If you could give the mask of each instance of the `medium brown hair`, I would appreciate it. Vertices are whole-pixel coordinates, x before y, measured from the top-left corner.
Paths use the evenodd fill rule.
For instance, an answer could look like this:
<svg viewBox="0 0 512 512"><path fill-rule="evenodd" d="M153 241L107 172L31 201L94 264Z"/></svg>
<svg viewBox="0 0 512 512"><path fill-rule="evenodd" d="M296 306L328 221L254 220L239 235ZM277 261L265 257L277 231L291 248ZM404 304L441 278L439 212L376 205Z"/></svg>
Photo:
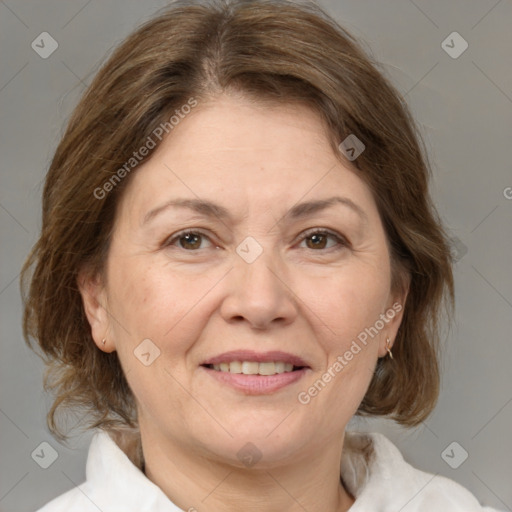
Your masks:
<svg viewBox="0 0 512 512"><path fill-rule="evenodd" d="M35 337L48 366L44 385L55 393L55 400L48 414L48 426L55 436L65 437L56 420L57 410L84 409L90 425L119 432L125 427L137 427L133 396L125 378L116 353L104 353L94 344L77 284L78 271L85 268L100 276L106 259L119 197L136 169L126 174L99 200L96 193L121 168L169 116L192 98L199 102L211 100L223 92L236 91L256 100L307 104L322 117L333 149L346 162L337 145L352 133L367 147L352 165L372 191L387 234L392 261L392 286L397 289L411 283L402 321L393 348L393 359L379 359L371 384L357 412L362 415L387 415L404 425L417 425L433 410L439 392L438 347L439 320L443 303L453 303L453 283L450 250L428 192L429 166L424 145L403 98L388 81L378 65L346 31L314 4L283 1L241 1L177 2L128 37L102 67L74 111L48 171L43 194L42 233L22 269L22 283L31 284L25 296L24 333L28 343Z"/></svg>

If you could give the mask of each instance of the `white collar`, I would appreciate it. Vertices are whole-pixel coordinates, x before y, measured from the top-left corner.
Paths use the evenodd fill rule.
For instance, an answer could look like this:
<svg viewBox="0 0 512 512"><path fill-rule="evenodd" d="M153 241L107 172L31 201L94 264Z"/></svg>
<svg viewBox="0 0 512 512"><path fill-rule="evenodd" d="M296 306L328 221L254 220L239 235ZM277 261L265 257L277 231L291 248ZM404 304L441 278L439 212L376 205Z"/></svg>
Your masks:
<svg viewBox="0 0 512 512"><path fill-rule="evenodd" d="M447 512L493 512L490 508L482 508L472 494L454 481L415 469L406 462L394 444L381 434L375 433L370 434L346 431L340 474L348 490L357 499L349 512L422 512L440 510ZM131 461L106 432L98 431L91 440L86 468L86 482L52 501L38 512L98 512L183 512L170 501L160 488L148 479ZM200 511L200 503L190 503L190 509L195 506Z"/></svg>

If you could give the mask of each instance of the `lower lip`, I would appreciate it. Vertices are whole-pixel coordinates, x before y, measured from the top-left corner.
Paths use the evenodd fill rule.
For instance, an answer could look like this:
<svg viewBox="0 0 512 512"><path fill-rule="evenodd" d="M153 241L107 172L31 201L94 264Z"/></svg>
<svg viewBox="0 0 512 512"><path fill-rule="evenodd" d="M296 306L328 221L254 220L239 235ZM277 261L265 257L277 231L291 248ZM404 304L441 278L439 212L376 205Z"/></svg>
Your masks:
<svg viewBox="0 0 512 512"><path fill-rule="evenodd" d="M258 395L269 394L277 391L300 380L305 374L308 369L306 368L290 372L286 372L269 376L237 374L236 373L224 372L205 367L200 367L217 380L249 395Z"/></svg>

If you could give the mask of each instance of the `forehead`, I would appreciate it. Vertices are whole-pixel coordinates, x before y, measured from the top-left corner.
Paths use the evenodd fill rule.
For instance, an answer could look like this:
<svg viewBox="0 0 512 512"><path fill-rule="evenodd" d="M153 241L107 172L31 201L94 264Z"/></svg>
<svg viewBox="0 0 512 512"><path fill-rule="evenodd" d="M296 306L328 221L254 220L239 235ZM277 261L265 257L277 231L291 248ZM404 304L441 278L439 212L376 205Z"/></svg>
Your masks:
<svg viewBox="0 0 512 512"><path fill-rule="evenodd" d="M156 204L174 197L214 198L229 208L243 207L266 208L270 205L292 205L302 200L331 196L338 192L352 198L367 209L376 209L370 191L349 162L343 163L332 150L324 124L318 114L304 105L255 103L244 98L222 96L216 100L199 105L176 125L148 161L137 169L130 185L125 192L124 202L128 203L132 212L144 215Z"/></svg>

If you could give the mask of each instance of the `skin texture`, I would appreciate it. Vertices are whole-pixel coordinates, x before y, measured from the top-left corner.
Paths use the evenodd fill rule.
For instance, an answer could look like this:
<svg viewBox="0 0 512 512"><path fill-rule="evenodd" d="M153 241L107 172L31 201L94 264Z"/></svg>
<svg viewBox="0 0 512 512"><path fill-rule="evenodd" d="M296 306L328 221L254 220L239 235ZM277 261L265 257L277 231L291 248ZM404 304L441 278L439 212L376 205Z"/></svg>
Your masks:
<svg viewBox="0 0 512 512"><path fill-rule="evenodd" d="M306 405L298 403L298 393L308 389L351 345L352 341L397 302L403 304L406 296L391 293L390 258L385 234L372 193L348 163L342 164L332 152L320 117L304 105L262 105L239 95L224 95L202 104L177 125L151 158L136 170L119 206L104 276L81 276L81 292L94 339L100 350L117 352L136 399L147 475L181 508L201 511L260 510L264 499L266 511L346 511L354 501L340 483L339 468L345 428L365 395L378 357L386 356L386 336L393 342L402 317L400 312ZM278 349L302 357L310 367L299 381L268 395L248 395L219 382L200 366L206 359L237 348L262 352ZM207 199L226 207L233 219L202 216L186 208L163 208L144 223L147 213L174 198ZM298 203L337 196L344 196L359 206L364 217L342 203L293 221L283 216ZM247 236L253 237L264 250L254 262L248 264L235 250ZM161 351L159 356L147 367L133 353L143 339L150 339ZM236 455L249 441L259 450L262 459L247 468ZM347 241L340 243L333 237L315 239L305 232L311 228L328 229ZM171 239L184 228L205 236Z"/></svg>

